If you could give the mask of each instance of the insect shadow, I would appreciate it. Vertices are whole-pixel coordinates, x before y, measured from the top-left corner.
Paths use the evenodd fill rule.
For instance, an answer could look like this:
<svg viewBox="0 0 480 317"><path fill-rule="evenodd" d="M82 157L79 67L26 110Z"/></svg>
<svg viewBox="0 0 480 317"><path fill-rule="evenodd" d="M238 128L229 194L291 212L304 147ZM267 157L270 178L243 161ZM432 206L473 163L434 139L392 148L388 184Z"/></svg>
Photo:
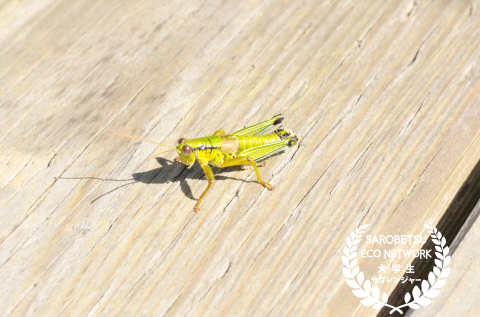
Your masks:
<svg viewBox="0 0 480 317"><path fill-rule="evenodd" d="M117 179L94 177L59 177L55 179L95 179L104 181L121 182L131 181L115 188L97 197L90 202L93 204L98 200L110 194L123 187L137 183L154 184L164 184L177 181L180 182L180 187L185 196L193 200L199 200L193 196L191 188L185 180L188 179L206 179L205 174L198 164L189 169L184 164L174 163L176 162L160 157L155 158L160 165L160 167L144 172L134 173L130 179ZM248 183L257 183L254 181L248 181L244 179L220 175L218 174L235 171L242 171L241 166L233 166L220 169L221 168L212 167L216 180L224 180L228 179L240 181Z"/></svg>
<svg viewBox="0 0 480 317"><path fill-rule="evenodd" d="M91 201L91 204L123 187L137 183L154 184L164 184L177 181L180 182L180 187L185 196L193 200L199 200L193 196L191 188L185 180L188 179L194 179L198 180L202 179L206 179L205 174L201 168L197 163L189 169L183 164L179 163L160 157L156 157L157 162L161 165L159 167L145 172L133 173L131 179L117 179L94 177L59 177L55 179L95 179L104 181L121 182L131 181L115 188L97 197ZM216 181L230 179L240 181L246 183L258 183L255 181L248 181L244 179L220 175L221 174L236 171L245 171L241 166L234 166L222 168L218 168L212 165L212 170L214 173ZM278 153L273 156L279 155L281 153Z"/></svg>
<svg viewBox="0 0 480 317"><path fill-rule="evenodd" d="M179 181L180 183L180 187L185 196L193 200L198 200L193 195L191 188L185 180L188 179L206 179L205 174L198 164L195 164L190 170L186 166L161 157L155 158L160 165L160 167L144 172L136 173L132 174L133 179L135 182L139 182L147 184L161 184ZM219 174L235 171L242 171L241 166L234 166L220 169L213 166L211 167L215 175L215 180L225 180L230 179L250 183L257 183L254 181L248 181L244 179L220 175Z"/></svg>

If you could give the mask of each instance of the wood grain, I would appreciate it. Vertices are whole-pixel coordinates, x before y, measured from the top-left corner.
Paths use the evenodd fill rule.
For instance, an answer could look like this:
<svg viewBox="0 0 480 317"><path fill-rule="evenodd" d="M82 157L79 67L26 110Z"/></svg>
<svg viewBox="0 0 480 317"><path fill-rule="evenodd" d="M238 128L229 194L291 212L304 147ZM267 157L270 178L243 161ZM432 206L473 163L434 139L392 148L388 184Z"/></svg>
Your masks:
<svg viewBox="0 0 480 317"><path fill-rule="evenodd" d="M478 218L480 214L480 201L465 224L463 229L452 244L453 257L455 260L451 266L451 273L448 278L447 282L436 299L429 306L410 314L410 316L450 316L454 315L469 316L476 316L480 314L480 305L478 301L477 290L480 283L480 252L478 246L478 242L480 238L480 222Z"/></svg>
<svg viewBox="0 0 480 317"><path fill-rule="evenodd" d="M389 234L421 234L425 223L436 224L480 157L480 6L478 1L237 1L60 1L0 1L0 290L0 316L227 316L369 316L378 313L354 298L341 272L341 254L345 239L358 225L368 223L370 232ZM207 182L199 165L189 170L173 163L172 152L157 161L146 161L157 149L150 144L117 137L107 132L114 131L172 144L181 137L205 136L222 127L226 132L270 118L281 112L285 117L284 126L304 137L300 146L269 160L260 173L277 188L271 193L256 183L253 171L215 170L218 178L197 215L191 211ZM391 265L389 261L359 262L368 277L380 264ZM392 284L380 286L389 294L396 285ZM412 259L402 259L402 266Z"/></svg>

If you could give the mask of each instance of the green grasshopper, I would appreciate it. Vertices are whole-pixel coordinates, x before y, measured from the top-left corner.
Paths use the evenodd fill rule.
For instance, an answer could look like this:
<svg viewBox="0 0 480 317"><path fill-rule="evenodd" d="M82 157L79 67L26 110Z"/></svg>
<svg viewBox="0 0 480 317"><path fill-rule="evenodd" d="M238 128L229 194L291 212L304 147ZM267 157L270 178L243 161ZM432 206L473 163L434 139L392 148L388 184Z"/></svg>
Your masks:
<svg viewBox="0 0 480 317"><path fill-rule="evenodd" d="M226 134L223 129L216 131L213 135L194 139L180 138L175 147L170 145L158 143L151 141L118 133L110 132L114 134L140 140L171 148L170 150L154 154L150 159L167 152L172 151L176 151L179 156L174 162L186 164L190 169L197 159L207 176L208 185L199 198L193 212L198 212L203 199L211 187L215 179L209 164L222 168L231 166L246 165L250 165L255 171L258 183L270 190L274 190L274 186L262 180L259 172L257 163L273 155L282 151L287 147L291 147L295 145L299 142L299 138L291 131L280 128L269 134L264 134L268 129L281 123L284 118L282 115L276 115L272 119L241 129L230 134Z"/></svg>

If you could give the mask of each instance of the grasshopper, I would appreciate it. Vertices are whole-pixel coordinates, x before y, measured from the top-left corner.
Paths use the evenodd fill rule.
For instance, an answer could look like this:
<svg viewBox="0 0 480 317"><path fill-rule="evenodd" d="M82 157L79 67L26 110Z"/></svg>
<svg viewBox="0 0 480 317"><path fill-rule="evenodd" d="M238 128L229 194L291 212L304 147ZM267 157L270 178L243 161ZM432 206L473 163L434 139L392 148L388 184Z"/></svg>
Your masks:
<svg viewBox="0 0 480 317"><path fill-rule="evenodd" d="M174 162L186 164L188 168L192 167L196 160L199 162L206 176L208 183L207 187L200 196L194 209L194 212L198 212L200 208L202 201L214 182L215 178L209 164L222 168L232 166L251 166L255 171L258 183L270 190L274 190L274 186L262 180L257 164L271 156L297 144L299 140L295 133L286 129L280 128L269 134L264 134L268 129L281 123L284 118L282 115L277 115L269 120L241 129L230 134L226 134L223 129L217 130L213 135L194 139L180 138L175 146L155 142L144 139L118 133L110 132L114 134L140 140L172 148L169 150L154 154L150 159L167 152L172 151L176 151L178 155Z"/></svg>

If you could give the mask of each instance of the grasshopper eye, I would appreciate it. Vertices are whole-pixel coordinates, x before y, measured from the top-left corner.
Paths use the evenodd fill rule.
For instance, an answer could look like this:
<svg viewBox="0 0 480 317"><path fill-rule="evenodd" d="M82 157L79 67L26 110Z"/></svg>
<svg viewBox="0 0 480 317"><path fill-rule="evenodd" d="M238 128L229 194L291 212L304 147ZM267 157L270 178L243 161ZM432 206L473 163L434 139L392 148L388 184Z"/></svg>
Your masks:
<svg viewBox="0 0 480 317"><path fill-rule="evenodd" d="M185 138L181 138L178 140L178 144L180 144L184 142L185 140Z"/></svg>
<svg viewBox="0 0 480 317"><path fill-rule="evenodd" d="M182 148L182 152L185 156L189 156L191 155L193 151L191 147L187 145L184 145Z"/></svg>

